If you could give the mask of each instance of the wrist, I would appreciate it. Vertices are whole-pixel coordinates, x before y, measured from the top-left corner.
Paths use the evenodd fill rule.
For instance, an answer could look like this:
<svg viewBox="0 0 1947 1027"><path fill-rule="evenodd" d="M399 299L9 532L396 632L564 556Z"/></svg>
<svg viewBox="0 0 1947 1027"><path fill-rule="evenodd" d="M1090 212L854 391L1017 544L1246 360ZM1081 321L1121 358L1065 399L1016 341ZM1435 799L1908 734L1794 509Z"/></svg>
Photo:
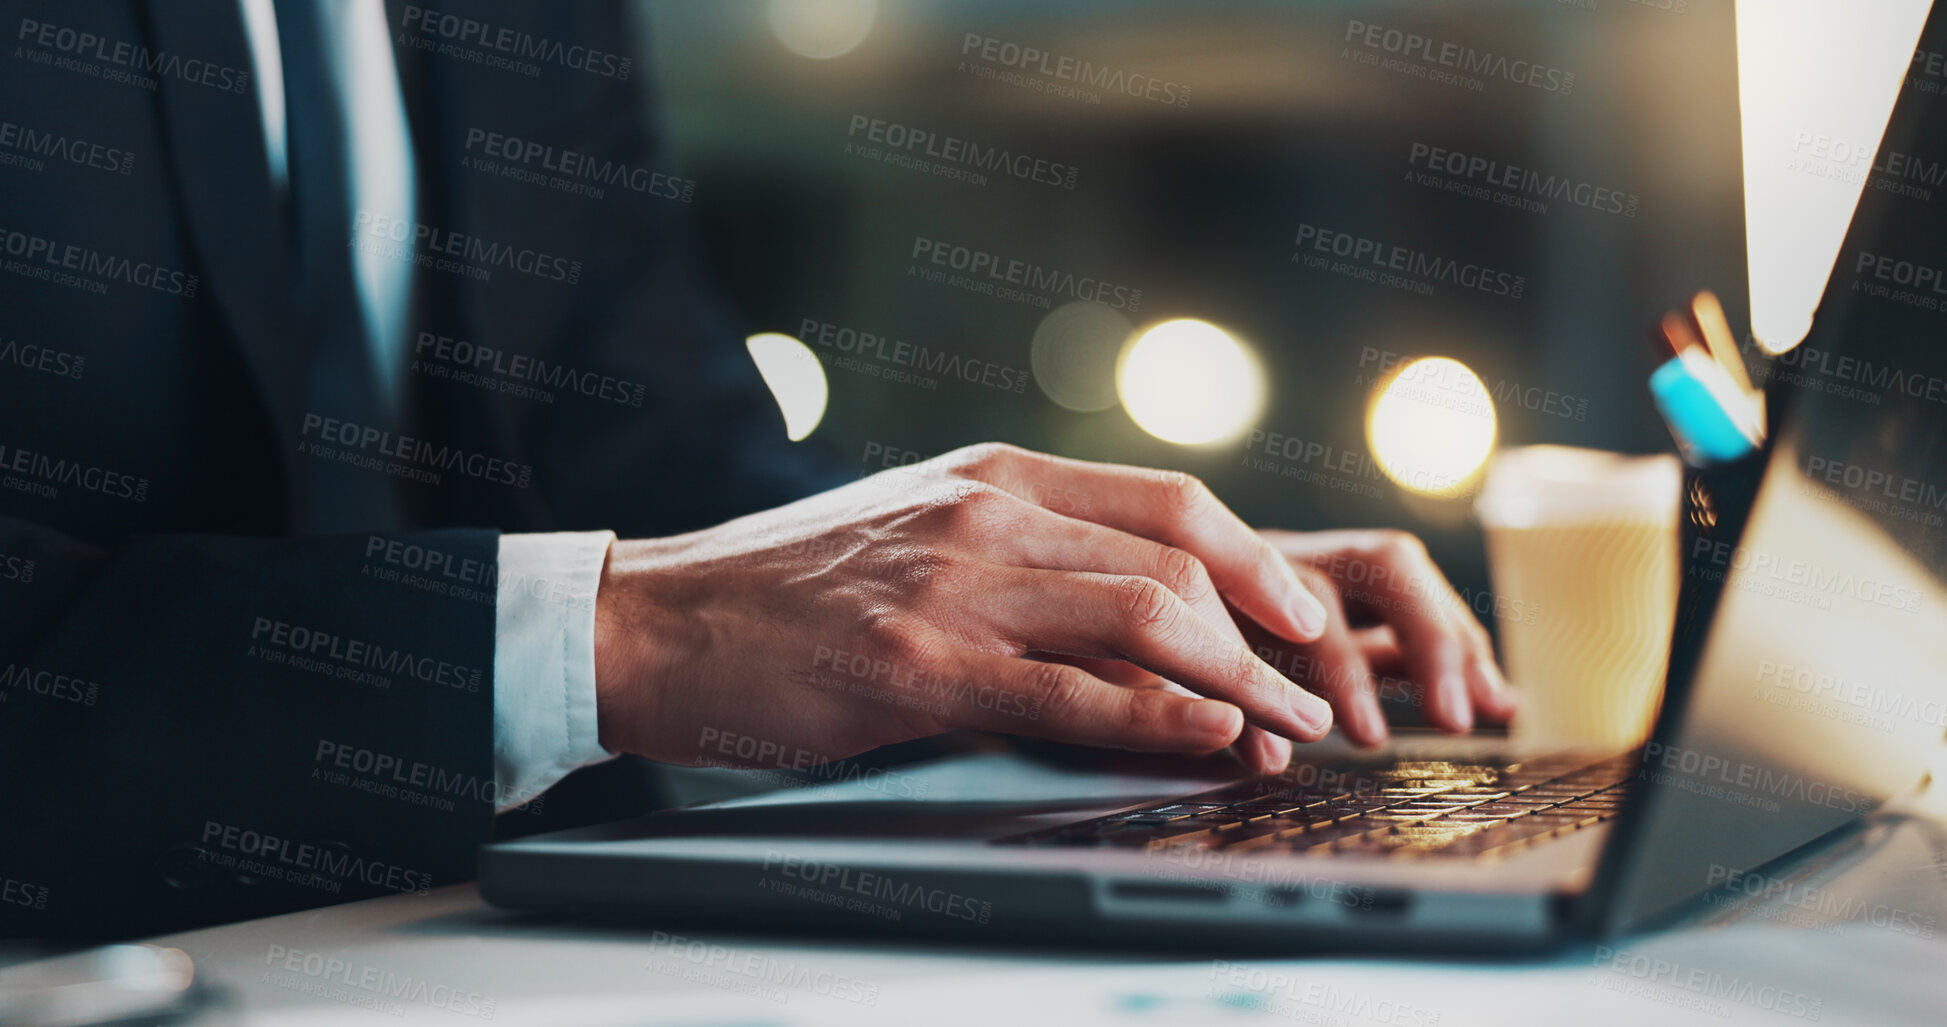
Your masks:
<svg viewBox="0 0 1947 1027"><path fill-rule="evenodd" d="M618 540L611 545L603 565L595 597L594 652L598 740L605 750L659 758L646 734L670 721L660 708L678 662L675 625L670 624L672 612L680 601L667 555L667 540Z"/></svg>
<svg viewBox="0 0 1947 1027"><path fill-rule="evenodd" d="M604 560L595 597L594 636L595 685L599 744L608 751L621 752L627 749L620 739L618 695L624 674L629 634L623 609L626 604L617 570L618 551L630 543L618 540L610 546Z"/></svg>

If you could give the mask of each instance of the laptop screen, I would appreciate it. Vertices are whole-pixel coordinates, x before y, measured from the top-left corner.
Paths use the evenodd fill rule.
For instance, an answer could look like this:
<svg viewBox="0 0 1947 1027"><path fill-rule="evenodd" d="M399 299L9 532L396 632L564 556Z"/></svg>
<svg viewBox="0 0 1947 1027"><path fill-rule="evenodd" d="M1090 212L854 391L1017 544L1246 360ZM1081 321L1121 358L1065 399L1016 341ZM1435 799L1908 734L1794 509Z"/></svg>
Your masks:
<svg viewBox="0 0 1947 1027"><path fill-rule="evenodd" d="M1641 804L1615 840L1605 866L1609 923L1624 931L1684 910L1687 900L1848 823L1922 782L1947 730L1947 359L1947 68L1947 16L1936 6L1925 28L1808 338L1761 370L1779 430L1743 532L1691 528L1685 587L1715 592L1714 612L1696 621L1708 631L1679 636L1669 695L1656 737L1644 750L1639 781ZM1701 509L1692 491L1692 521L1736 520L1741 509ZM1736 471L1720 479L1734 494Z"/></svg>

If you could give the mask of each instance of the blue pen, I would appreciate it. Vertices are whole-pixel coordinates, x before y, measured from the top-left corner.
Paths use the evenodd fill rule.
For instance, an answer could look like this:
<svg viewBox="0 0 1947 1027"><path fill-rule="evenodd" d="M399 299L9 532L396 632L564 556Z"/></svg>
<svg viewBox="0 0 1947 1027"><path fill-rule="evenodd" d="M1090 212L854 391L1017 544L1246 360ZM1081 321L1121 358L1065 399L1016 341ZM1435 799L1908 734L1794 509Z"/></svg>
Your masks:
<svg viewBox="0 0 1947 1027"><path fill-rule="evenodd" d="M1722 368L1698 347L1688 347L1656 369L1648 382L1655 403L1677 441L1686 461L1696 466L1730 462L1755 451L1760 437L1749 402Z"/></svg>

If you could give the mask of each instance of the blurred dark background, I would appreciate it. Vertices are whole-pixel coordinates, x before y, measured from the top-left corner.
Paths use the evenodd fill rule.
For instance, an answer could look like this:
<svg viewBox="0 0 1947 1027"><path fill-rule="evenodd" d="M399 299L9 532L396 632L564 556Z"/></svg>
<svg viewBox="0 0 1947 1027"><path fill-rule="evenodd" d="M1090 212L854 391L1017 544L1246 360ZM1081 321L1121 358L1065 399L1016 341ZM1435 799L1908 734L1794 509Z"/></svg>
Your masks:
<svg viewBox="0 0 1947 1027"><path fill-rule="evenodd" d="M1716 290L1741 336L1747 321L1734 30L1730 0L1079 3L1056 0L646 1L640 19L659 61L648 82L662 104L674 173L693 181L693 242L733 320L745 331L799 335L807 318L1066 382L1066 395L1114 396L1101 332L1189 316L1218 324L1258 356L1268 396L1250 427L1331 447L1330 453L1292 461L1303 480L1250 464L1249 433L1197 447L1166 442L1141 429L1120 406L1084 412L1054 401L1037 380L1018 393L907 367L935 386L875 377L823 345L830 407L810 439L874 471L887 453L929 455L990 438L1079 457L1194 471L1252 524L1297 528L1390 525L1420 532L1455 582L1472 595L1487 588L1485 561L1466 498L1419 497L1374 469L1364 428L1374 379L1392 360L1441 355L1466 363L1495 397L1499 446L1551 442L1647 453L1670 447L1643 386L1654 359L1643 338L1649 319L1701 287ZM966 291L911 275L915 239L938 240L1142 291L1135 311L1071 310L1042 325L1075 297L1042 291L1044 305ZM1299 265L1294 240L1305 223L1522 277L1519 298L1438 281L1427 295ZM1072 188L988 170L966 180L967 161L937 160L952 176L874 158L861 118L959 139L1074 170ZM1432 147L1535 172L1499 192L1535 202L1516 206L1442 187L1497 187L1464 173L1424 179ZM1049 55L1027 63L1014 46Z"/></svg>

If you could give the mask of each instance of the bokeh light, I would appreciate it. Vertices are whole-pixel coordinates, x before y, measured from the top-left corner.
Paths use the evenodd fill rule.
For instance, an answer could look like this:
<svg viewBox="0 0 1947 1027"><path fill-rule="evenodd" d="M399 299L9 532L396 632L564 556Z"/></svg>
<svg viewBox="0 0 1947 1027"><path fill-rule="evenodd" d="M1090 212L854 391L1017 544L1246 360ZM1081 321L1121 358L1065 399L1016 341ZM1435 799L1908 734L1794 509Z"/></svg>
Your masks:
<svg viewBox="0 0 1947 1027"><path fill-rule="evenodd" d="M1449 497L1467 492L1493 448L1496 435L1496 415L1492 400L1481 379L1460 361L1435 356L1406 363L1380 385L1367 419L1367 439L1375 461L1395 484L1422 495Z"/></svg>
<svg viewBox="0 0 1947 1027"><path fill-rule="evenodd" d="M1123 352L1117 369L1116 386L1124 407L1138 425L1161 440L1188 445L1204 444L1234 438L1255 420L1264 402L1265 380L1254 356L1240 343L1217 326L1192 318L1159 323L1133 340Z"/></svg>
<svg viewBox="0 0 1947 1027"><path fill-rule="evenodd" d="M876 22L878 0L769 0L768 21L774 34L786 48L802 56L815 59L835 58L853 50L867 38Z"/></svg>
<svg viewBox="0 0 1947 1027"><path fill-rule="evenodd" d="M1099 302L1078 300L1057 308L1044 317L1034 332L1030 354L1031 368L1037 385L1054 402L1070 410L1087 413L1105 410L1117 404L1116 367L1118 356L1134 327L1121 313Z"/></svg>
<svg viewBox="0 0 1947 1027"><path fill-rule="evenodd" d="M827 407L829 390L824 368L813 351L797 338L777 333L762 333L746 338L747 348L765 383L774 396L784 416L788 438L794 442L808 437L820 423Z"/></svg>

